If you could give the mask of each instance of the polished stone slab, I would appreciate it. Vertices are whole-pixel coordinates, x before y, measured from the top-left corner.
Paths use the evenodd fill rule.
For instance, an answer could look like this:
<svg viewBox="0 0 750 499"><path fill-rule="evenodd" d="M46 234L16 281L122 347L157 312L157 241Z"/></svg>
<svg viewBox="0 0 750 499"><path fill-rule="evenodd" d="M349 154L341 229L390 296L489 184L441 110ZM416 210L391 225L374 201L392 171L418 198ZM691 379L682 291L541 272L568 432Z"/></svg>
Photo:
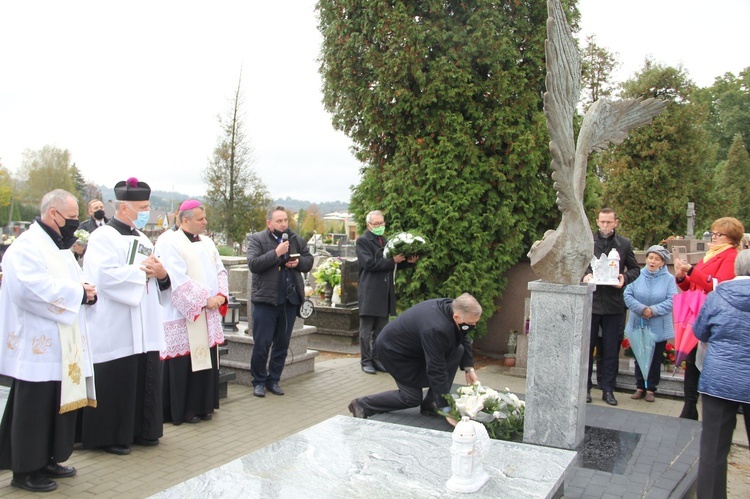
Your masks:
<svg viewBox="0 0 750 499"><path fill-rule="evenodd" d="M157 494L156 498L222 498L243 497L266 498L345 498L392 499L396 497L423 498L453 498L459 495L446 489L445 483L451 475L451 433L341 416L336 416L323 422ZM492 441L483 465L491 479L472 497L513 498L548 498L560 496L566 475L577 456L576 452L501 441Z"/></svg>

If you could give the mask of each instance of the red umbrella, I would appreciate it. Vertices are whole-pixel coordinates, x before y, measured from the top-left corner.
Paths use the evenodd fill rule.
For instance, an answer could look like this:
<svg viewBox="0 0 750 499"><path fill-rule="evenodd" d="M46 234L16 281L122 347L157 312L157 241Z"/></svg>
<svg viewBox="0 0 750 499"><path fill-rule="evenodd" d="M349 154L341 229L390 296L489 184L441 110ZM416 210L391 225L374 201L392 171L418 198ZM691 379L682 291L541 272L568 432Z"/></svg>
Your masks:
<svg viewBox="0 0 750 499"><path fill-rule="evenodd" d="M693 325L697 317L701 307L706 299L706 294L700 291L694 290L682 292L676 295L673 300L673 314L675 338L675 345L676 353L674 365L679 366L696 346L698 341L693 332Z"/></svg>

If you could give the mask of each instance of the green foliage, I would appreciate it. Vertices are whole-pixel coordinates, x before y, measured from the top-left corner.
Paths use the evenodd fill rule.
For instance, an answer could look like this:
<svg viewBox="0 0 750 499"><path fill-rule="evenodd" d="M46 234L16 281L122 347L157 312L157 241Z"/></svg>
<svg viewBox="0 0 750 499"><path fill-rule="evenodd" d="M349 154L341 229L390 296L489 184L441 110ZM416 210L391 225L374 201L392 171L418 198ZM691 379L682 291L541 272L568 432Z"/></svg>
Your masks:
<svg viewBox="0 0 750 499"><path fill-rule="evenodd" d="M610 97L613 92L612 72L620 65L616 58L616 55L608 51L607 49L596 44L595 35L591 35L586 38L586 45L581 54L581 72L582 103L585 112L591 104L600 98L605 97Z"/></svg>
<svg viewBox="0 0 750 499"><path fill-rule="evenodd" d="M217 249L220 256L237 256L233 248L228 246L218 246Z"/></svg>
<svg viewBox="0 0 750 499"><path fill-rule="evenodd" d="M253 159L252 151L245 133L242 112L241 77L225 119L219 118L222 134L219 138L209 165L202 175L207 185L206 197L207 215L212 223L212 230L226 232L228 243L243 240L247 232L265 229L265 215L271 201L266 187L252 168Z"/></svg>
<svg viewBox="0 0 750 499"><path fill-rule="evenodd" d="M21 169L21 176L26 180L22 198L25 204L38 205L45 194L55 189L63 189L78 197L80 206L81 202L77 187L77 170L71 161L71 154L68 150L47 145L38 150L26 149L23 153L23 157Z"/></svg>
<svg viewBox="0 0 750 499"><path fill-rule="evenodd" d="M305 240L309 240L315 230L319 234L325 234L325 225L322 214L316 204L312 204L306 211L301 225L300 234Z"/></svg>
<svg viewBox="0 0 750 499"><path fill-rule="evenodd" d="M721 216L731 216L740 220L746 228L750 226L750 205L748 201L750 193L750 187L746 179L750 179L750 157L741 135L738 132L729 150L727 160L722 162L717 165L715 177L717 198L719 204L722 208Z"/></svg>
<svg viewBox="0 0 750 499"><path fill-rule="evenodd" d="M685 233L687 203L692 200L696 207L696 230L713 220L714 203L712 196L711 162L713 153L708 136L701 126L705 118L705 109L689 100L694 86L681 68L666 67L646 59L643 69L623 85L623 98L660 97L671 101L666 110L651 123L630 132L628 140L600 156L599 161L606 178L604 186L604 204L615 209L622 224L622 232L631 238L635 248L644 248L671 235Z"/></svg>
<svg viewBox="0 0 750 499"><path fill-rule="evenodd" d="M429 298L470 292L482 303L485 319L495 311L494 301L504 290L503 272L518 261L543 231L552 227L558 217L549 175L548 135L542 109L545 69L544 44L547 13L545 2L445 1L391 1L319 0L319 28L323 35L321 72L324 78L324 105L332 114L333 124L352 138L357 158L362 161L362 181L353 192L351 209L361 221L369 210L381 209L387 218L390 235L402 230L423 232L431 241L433 250L408 273L396 273L400 309ZM569 10L577 15L574 1Z"/></svg>
<svg viewBox="0 0 750 499"><path fill-rule="evenodd" d="M742 136L746 149L750 148L750 95L750 67L746 67L737 77L730 72L721 77L717 77L711 87L697 90L694 96L695 101L708 107L708 117L704 124L704 128L708 131L711 137L718 145L717 158L721 160L726 159L730 148L738 133Z"/></svg>

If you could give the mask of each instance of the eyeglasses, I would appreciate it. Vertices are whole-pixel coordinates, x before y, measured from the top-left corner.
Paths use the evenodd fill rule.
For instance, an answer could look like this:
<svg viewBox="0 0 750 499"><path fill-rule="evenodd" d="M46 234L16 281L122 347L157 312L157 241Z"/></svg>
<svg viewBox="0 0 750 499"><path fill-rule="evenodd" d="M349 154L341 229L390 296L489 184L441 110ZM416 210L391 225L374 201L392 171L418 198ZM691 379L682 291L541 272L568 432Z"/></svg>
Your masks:
<svg viewBox="0 0 750 499"><path fill-rule="evenodd" d="M384 226L386 225L384 221L382 222L370 223L368 224L375 228L379 227Z"/></svg>
<svg viewBox="0 0 750 499"><path fill-rule="evenodd" d="M714 232L710 232L710 236L713 238L714 237L719 238L723 236L727 236L728 235L724 233Z"/></svg>

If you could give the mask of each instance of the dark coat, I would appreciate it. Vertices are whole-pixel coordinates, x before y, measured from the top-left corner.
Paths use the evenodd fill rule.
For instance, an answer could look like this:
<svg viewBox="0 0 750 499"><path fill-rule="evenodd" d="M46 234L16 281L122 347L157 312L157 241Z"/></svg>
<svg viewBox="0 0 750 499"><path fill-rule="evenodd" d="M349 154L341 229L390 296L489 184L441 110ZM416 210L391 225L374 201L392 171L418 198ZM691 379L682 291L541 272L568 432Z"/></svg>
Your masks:
<svg viewBox="0 0 750 499"><path fill-rule="evenodd" d="M270 230L265 230L251 235L248 241L247 256L248 267L252 275L251 302L277 305L278 301L281 271L280 267L284 265L284 259L277 257L275 251L279 243ZM301 304L305 300L303 273L311 271L313 264L313 257L310 253L306 241L289 229L289 254L300 253L299 265L290 271L294 274L295 288Z"/></svg>
<svg viewBox="0 0 750 499"><path fill-rule="evenodd" d="M448 373L446 359L463 345L464 353L458 367L462 369L474 366L471 342L458 328L453 318L452 299L448 298L428 300L415 305L404 312L385 326L375 341L375 347L379 360L397 382L410 387L421 388L430 387L437 398L438 407L447 405L441 395L450 393L453 380Z"/></svg>
<svg viewBox="0 0 750 499"><path fill-rule="evenodd" d="M96 224L96 220L91 216L79 225L79 230L84 230L90 233L100 227ZM110 220L106 216L103 220L105 224Z"/></svg>
<svg viewBox="0 0 750 499"><path fill-rule="evenodd" d="M721 283L713 292L709 293L694 325L694 334L699 340L709 343L700 379L700 392L716 397L737 402L750 403L750 279L741 277Z"/></svg>
<svg viewBox="0 0 750 499"><path fill-rule="evenodd" d="M396 314L396 306L395 289L393 281L393 272L396 265L392 257L383 257L384 247L388 239L382 235L382 245L378 242L378 237L368 230L356 240L356 252L358 260L358 271L359 275L358 292L359 316L367 316L386 317Z"/></svg>
<svg viewBox="0 0 750 499"><path fill-rule="evenodd" d="M594 235L594 255L597 259L603 254L607 254L615 248L620 256L619 267L619 273L624 276L624 284L622 288L606 285L597 286L593 295L592 314L625 314L626 306L623 295L625 287L639 277L641 269L636 259L629 239L614 233L610 238L603 238L598 230ZM585 273L589 274L593 272L590 265Z"/></svg>

